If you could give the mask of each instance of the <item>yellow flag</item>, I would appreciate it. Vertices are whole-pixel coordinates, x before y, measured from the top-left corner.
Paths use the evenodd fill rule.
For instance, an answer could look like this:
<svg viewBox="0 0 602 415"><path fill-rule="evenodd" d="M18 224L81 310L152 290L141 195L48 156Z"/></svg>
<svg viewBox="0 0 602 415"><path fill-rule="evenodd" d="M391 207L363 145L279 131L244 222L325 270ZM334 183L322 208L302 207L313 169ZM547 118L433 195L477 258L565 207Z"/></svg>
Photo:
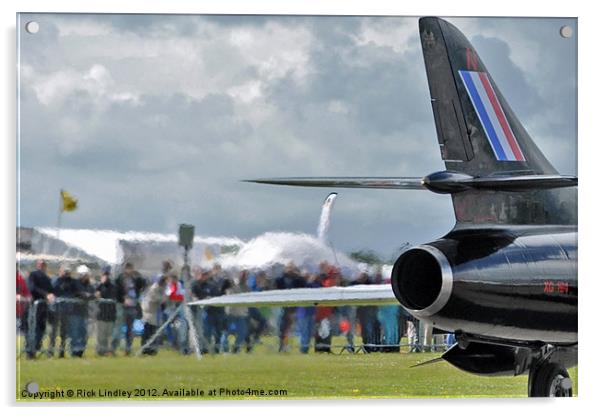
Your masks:
<svg viewBox="0 0 602 415"><path fill-rule="evenodd" d="M212 251L209 247L205 247L204 252L204 257L206 261L211 261L214 257L214 255Z"/></svg>
<svg viewBox="0 0 602 415"><path fill-rule="evenodd" d="M76 210L78 201L66 191L61 190L61 198L62 202L61 211L66 211L68 212Z"/></svg>

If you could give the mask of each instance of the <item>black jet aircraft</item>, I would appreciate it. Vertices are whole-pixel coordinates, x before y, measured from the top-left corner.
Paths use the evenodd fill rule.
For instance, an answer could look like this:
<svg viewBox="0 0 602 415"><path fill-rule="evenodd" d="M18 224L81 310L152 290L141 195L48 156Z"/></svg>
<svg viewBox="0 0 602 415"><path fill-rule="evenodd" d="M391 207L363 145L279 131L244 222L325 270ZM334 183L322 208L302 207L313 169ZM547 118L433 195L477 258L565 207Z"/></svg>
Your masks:
<svg viewBox="0 0 602 415"><path fill-rule="evenodd" d="M359 177L285 178L249 180L258 183L300 186L389 189L423 189L451 195L456 219L454 229L439 239L407 250L394 263L391 282L394 295L407 311L442 332L455 333L457 343L442 355L442 359L463 370L480 375L516 375L528 373L528 396L572 396L572 383L566 369L577 365L577 177L560 175L538 148L508 104L470 42L455 26L440 18L426 17L419 20L419 29L440 150L446 169L420 178L396 177ZM387 295L371 289L363 293L385 304ZM311 290L323 300L314 303L335 304L328 295ZM358 301L363 298L356 292L350 295Z"/></svg>

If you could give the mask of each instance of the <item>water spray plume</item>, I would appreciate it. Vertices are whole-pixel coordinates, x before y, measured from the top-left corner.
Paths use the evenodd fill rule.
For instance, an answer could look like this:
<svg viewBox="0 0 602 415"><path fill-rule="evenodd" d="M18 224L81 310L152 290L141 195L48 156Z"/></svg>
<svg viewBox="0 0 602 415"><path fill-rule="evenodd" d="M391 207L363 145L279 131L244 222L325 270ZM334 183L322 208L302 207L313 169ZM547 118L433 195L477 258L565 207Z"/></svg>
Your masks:
<svg viewBox="0 0 602 415"><path fill-rule="evenodd" d="M328 230L330 225L330 218L331 214L337 195L338 194L333 192L328 195L323 204L319 223L317 231L318 239L323 242L326 242Z"/></svg>

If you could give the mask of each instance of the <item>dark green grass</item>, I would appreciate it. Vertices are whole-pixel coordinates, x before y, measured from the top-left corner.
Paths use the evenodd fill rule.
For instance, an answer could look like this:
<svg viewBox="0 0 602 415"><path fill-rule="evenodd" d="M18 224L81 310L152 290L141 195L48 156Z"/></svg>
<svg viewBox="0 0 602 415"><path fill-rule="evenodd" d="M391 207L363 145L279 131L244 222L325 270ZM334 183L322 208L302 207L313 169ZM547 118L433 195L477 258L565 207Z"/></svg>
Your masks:
<svg viewBox="0 0 602 415"><path fill-rule="evenodd" d="M416 368L409 368L414 364L438 357L441 353L397 353L302 355L295 350L285 354L277 354L270 345L264 345L251 354L208 355L198 360L193 355L183 356L173 351L163 350L155 357L97 357L90 353L83 359L49 359L44 357L32 362L20 357L17 362L17 400L30 401L35 399L22 397L21 392L28 382L35 381L42 391L60 390L65 391L83 388L97 391L107 389L156 389L158 396L153 399L187 399L180 397L160 397L166 387L169 391L192 388L204 391L206 396L191 399L255 399L248 396L207 395L210 390L222 388L264 390L286 389L286 395L278 399L349 398L456 397L526 397L527 377L481 377L462 372L443 362ZM577 390L577 368L569 370L574 382L575 395ZM66 397L58 400L73 400ZM344 339L336 339L338 344Z"/></svg>

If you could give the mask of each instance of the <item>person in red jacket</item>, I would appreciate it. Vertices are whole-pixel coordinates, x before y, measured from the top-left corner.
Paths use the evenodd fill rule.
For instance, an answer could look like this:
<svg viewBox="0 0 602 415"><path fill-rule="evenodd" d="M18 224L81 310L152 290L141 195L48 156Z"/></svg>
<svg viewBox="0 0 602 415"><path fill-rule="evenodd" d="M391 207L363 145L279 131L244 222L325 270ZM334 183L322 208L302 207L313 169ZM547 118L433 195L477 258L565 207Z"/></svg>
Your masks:
<svg viewBox="0 0 602 415"><path fill-rule="evenodd" d="M184 302L184 287L182 283L174 273L169 273L167 285L165 289L165 293L168 298L168 303L167 310L169 316L174 312L178 312L178 315L172 323L171 326L174 342L173 346L178 349L181 353L186 354L190 352L188 345L188 324L185 318L183 309L176 311L180 305Z"/></svg>
<svg viewBox="0 0 602 415"><path fill-rule="evenodd" d="M332 331L332 317L334 313L334 307L317 307L315 317L316 321L315 346L315 352L325 352L329 353L331 351ZM322 287L326 287L341 286L341 274L338 268L323 261L320 265L320 274L319 279Z"/></svg>
<svg viewBox="0 0 602 415"><path fill-rule="evenodd" d="M20 272L17 264L16 279L16 309L17 327L22 333L26 335L27 331L27 323L28 311L29 305L31 301L31 294L27 286L26 280Z"/></svg>
<svg viewBox="0 0 602 415"><path fill-rule="evenodd" d="M184 301L184 293L183 284L179 281L175 275L171 275L169 278L169 282L167 287L167 291L169 298L169 300L173 302L178 304Z"/></svg>

